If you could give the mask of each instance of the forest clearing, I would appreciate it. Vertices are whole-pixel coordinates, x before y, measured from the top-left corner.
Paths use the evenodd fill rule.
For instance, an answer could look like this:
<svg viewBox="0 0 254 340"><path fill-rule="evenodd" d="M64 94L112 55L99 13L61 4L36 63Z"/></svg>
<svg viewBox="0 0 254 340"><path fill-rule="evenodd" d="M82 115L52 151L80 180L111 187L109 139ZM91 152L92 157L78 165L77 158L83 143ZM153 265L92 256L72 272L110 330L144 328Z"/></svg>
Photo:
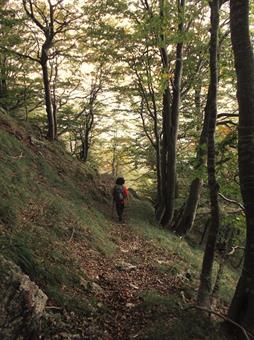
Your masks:
<svg viewBox="0 0 254 340"><path fill-rule="evenodd" d="M0 338L4 340L63 339L170 339L174 340L201 339L254 339L254 59L253 50L254 28L254 3L247 0L74 0L1 0L0 5L0 287Z"/></svg>

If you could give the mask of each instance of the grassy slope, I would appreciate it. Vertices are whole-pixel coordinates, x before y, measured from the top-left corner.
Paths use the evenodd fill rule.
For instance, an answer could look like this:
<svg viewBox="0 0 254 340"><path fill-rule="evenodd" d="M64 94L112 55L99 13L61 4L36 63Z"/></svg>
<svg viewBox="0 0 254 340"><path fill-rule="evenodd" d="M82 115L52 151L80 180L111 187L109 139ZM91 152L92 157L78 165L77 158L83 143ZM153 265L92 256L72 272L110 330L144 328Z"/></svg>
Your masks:
<svg viewBox="0 0 254 340"><path fill-rule="evenodd" d="M104 266L114 261L114 256L123 256L117 252L120 242L129 243L128 234L121 235L116 232L119 227L113 223L110 214L110 201L109 186L93 171L70 157L59 143L49 143L37 133L31 144L31 135L35 133L30 126L21 125L9 117L0 115L0 250L7 257L15 261L49 296L49 312L50 320L45 325L59 330L64 317L75 328L81 327L80 322L84 315L89 315L91 322L84 327L90 327L90 338L94 332L94 338L104 338L96 327L98 322L105 325L105 311L98 312L98 297L85 291L81 284L82 279L88 281L91 277L91 265L98 266L98 262L108 259ZM141 282L142 290L136 291L135 306L135 313L144 314L144 329L139 338L158 339L188 339L192 328L192 338L201 339L213 332L215 340L217 332L215 328L208 328L206 320L202 319L199 323L195 322L197 316L195 311L182 312L184 303L193 303L198 283L198 273L200 269L202 255L199 247L192 247L184 240L180 240L173 235L154 226L152 207L148 203L132 199L127 213L129 217L129 233L140 238L145 251L141 249L127 258L129 262L138 264L144 262L143 253L149 258L149 271L142 269L159 281L172 283L168 290L158 288L155 284L145 285ZM226 303L230 298L235 280L235 274L227 270L221 292L222 303ZM53 306L69 312L68 317L55 313L52 317ZM91 261L84 260L85 253L91 255ZM191 277L188 281L185 274L187 270ZM92 251L97 255L93 259ZM108 303L105 296L103 302ZM115 276L113 266L111 270ZM99 273L101 268L96 268Z"/></svg>

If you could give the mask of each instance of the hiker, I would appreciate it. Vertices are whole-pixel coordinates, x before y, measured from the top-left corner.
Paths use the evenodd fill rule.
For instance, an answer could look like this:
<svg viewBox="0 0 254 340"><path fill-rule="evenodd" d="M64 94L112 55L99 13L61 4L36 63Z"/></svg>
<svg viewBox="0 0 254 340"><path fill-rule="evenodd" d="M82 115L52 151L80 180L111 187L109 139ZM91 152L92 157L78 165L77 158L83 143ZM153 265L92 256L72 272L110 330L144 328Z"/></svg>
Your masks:
<svg viewBox="0 0 254 340"><path fill-rule="evenodd" d="M116 210L119 220L119 222L122 222L122 220L124 208L125 201L128 197L128 190L126 186L124 186L125 181L123 177L118 177L116 181L116 183L113 189L112 196L113 194L113 207L115 203L116 209Z"/></svg>

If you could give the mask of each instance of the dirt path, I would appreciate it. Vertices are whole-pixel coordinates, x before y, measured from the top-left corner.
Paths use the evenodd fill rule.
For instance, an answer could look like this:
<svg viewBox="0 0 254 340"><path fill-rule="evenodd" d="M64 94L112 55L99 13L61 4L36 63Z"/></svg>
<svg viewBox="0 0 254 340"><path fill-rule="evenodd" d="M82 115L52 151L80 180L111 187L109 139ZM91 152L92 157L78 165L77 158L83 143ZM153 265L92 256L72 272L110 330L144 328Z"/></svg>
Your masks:
<svg viewBox="0 0 254 340"><path fill-rule="evenodd" d="M140 238L132 232L129 225L116 225L111 236L117 244L117 250L111 258L102 257L102 255L94 251L87 251L83 257L83 266L90 279L95 283L94 291L97 300L98 312L92 320L94 324L100 325L100 329L103 330L103 336L100 336L101 339L131 339L142 338L143 332L151 321L151 314L138 307L143 303L142 294L149 291L155 291L162 295L168 295L171 290L176 288L179 284L178 279L157 270L156 269L159 264L170 265L174 259L169 259L150 242Z"/></svg>

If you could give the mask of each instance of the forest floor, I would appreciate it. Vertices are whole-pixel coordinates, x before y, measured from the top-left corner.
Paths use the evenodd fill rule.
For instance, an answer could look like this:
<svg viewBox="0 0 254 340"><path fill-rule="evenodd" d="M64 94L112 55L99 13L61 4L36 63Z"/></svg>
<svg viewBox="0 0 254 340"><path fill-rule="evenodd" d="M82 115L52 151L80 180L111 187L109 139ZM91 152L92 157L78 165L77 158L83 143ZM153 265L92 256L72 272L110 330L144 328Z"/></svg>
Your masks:
<svg viewBox="0 0 254 340"><path fill-rule="evenodd" d="M97 315L93 321L99 325L103 329L104 339L129 339L144 338L145 332L151 325L154 320L154 313L162 314L158 310L159 307L157 299L164 296L166 297L179 287L179 278L170 276L156 269L154 264L167 264L173 260L168 258L163 252L163 250L159 250L148 241L146 241L133 232L128 224L123 225L117 225L111 236L117 244L117 248L113 256L110 258L101 257L100 255L90 251L81 255L83 259L84 266L90 277L103 289L97 292L98 305L102 312ZM168 309L167 314L167 325L174 320L174 311ZM146 300L154 300L147 310L145 307Z"/></svg>
<svg viewBox="0 0 254 340"><path fill-rule="evenodd" d="M0 254L12 261L44 291L48 298L45 314L41 322L39 338L44 340L57 339L78 339L105 340L130 339L173 340L224 339L219 328L221 319L211 321L197 310L189 308L195 303L203 254L197 240L186 240L178 237L155 224L153 207L149 202L130 195L129 203L125 212L127 217L126 224L119 224L111 215L111 190L114 180L110 175L102 176L88 166L74 159L65 149L61 143L50 143L37 133L35 139L33 128L19 123L11 117L0 114L0 218ZM213 308L221 314L225 314L236 284L237 273L228 267L222 280L219 294L214 300ZM218 262L214 261L215 274L218 269Z"/></svg>
<svg viewBox="0 0 254 340"><path fill-rule="evenodd" d="M178 272L176 264L183 261L177 252L169 254L162 245L161 248L150 239L138 234L135 227L129 222L121 224L112 221L111 230L109 237L116 245L115 251L108 257L93 249L85 249L81 243L72 243L71 248L81 266L87 274L88 280L83 281L84 289L93 301L93 307L88 317L84 317L65 313L63 327L49 337L53 339L101 339L105 340L124 339L149 339L157 340L170 339L174 340L195 339L224 339L218 322L211 322L198 311L188 308L195 303L197 280L189 269ZM222 314L227 311L220 304L219 310Z"/></svg>

